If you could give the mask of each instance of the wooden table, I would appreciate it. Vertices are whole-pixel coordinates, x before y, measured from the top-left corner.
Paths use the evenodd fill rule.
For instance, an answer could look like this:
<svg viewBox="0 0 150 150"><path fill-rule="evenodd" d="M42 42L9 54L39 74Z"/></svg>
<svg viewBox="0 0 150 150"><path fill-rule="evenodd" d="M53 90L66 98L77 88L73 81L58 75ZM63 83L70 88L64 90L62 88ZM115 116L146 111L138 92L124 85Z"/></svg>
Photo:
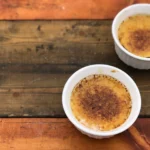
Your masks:
<svg viewBox="0 0 150 150"><path fill-rule="evenodd" d="M60 1L55 1L57 5L51 5L53 9L42 10L36 7L27 11L26 7L38 6L30 0L17 2L17 0L13 3L9 3L6 1L0 0L1 4L0 9L6 11L1 12L0 19L0 92L0 150L25 150L30 148L32 150L92 150L107 149L114 150L118 149L125 150L133 150L150 149L150 99L150 70L142 71L131 68L120 61L115 52L111 31L112 18L117 12L128 4L132 4L132 0L127 3L113 0L111 4L118 4L110 16L110 11L104 11L98 16L99 9L94 5L97 11L92 18L89 13L87 16L78 12L76 17L71 9L68 9L66 15L61 16L61 10L56 7ZM83 67L92 64L107 64L115 66L127 72L136 82L141 92L142 98L142 108L139 119L136 122L128 131L109 139L97 140L86 137L76 130L66 117L61 104L61 95L64 84L71 74ZM65 19L78 18L83 20L32 20L35 19L59 19L59 17ZM43 1L43 3L38 0L37 4L39 3L46 7L49 2ZM85 5L82 10L86 12L91 5ZM28 16L29 12L33 12L36 8L38 13ZM55 11L55 8L58 12L58 15L51 15L51 11ZM78 0L74 10L78 7L81 1ZM88 20L93 19L107 19L105 20ZM95 2L102 4L103 0ZM65 5L72 7L66 1ZM12 18L19 21L10 21ZM109 1L106 6L110 7ZM21 13L25 11L27 14ZM46 15L49 11L50 15ZM20 20L21 18L26 20ZM37 14L39 13L40 17Z"/></svg>

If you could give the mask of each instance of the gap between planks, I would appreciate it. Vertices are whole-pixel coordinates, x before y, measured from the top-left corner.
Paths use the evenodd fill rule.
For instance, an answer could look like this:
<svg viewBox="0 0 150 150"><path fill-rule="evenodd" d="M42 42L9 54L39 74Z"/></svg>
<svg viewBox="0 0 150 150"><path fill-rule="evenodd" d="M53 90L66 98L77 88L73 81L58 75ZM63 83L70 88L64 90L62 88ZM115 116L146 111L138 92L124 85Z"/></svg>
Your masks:
<svg viewBox="0 0 150 150"><path fill-rule="evenodd" d="M45 88L41 87L43 88L0 88L0 92L1 94L4 93L10 93L8 94L12 93L16 94L14 93L25 93L23 94L28 93L33 93L31 94L38 93L48 93L49 94L53 93L56 94L54 93L61 94L62 92L62 88Z"/></svg>

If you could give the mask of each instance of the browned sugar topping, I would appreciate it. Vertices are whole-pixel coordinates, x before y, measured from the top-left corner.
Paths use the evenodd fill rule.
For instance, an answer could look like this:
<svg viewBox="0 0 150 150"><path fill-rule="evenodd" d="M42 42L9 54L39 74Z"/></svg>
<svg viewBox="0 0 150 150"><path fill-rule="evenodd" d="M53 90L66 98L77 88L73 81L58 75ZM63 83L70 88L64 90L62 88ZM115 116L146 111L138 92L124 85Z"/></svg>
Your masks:
<svg viewBox="0 0 150 150"><path fill-rule="evenodd" d="M131 98L129 93L125 86L121 82L110 76L106 75L98 75L94 74L87 77L81 80L74 88L72 92L71 99L71 108L77 120L82 124L91 129L105 131L113 129L123 124L128 117L130 113L131 109Z"/></svg>
<svg viewBox="0 0 150 150"><path fill-rule="evenodd" d="M132 45L134 49L135 48L139 50L143 50L147 48L149 46L150 42L150 30L146 30L138 29L140 30L133 31L130 36L130 41L131 47Z"/></svg>
<svg viewBox="0 0 150 150"><path fill-rule="evenodd" d="M91 93L90 91L86 91L81 101L81 105L86 112L92 117L102 117L104 119L110 120L118 114L120 113L120 111L119 100L117 96L114 92L113 90L109 89L109 87L94 87L94 91Z"/></svg>

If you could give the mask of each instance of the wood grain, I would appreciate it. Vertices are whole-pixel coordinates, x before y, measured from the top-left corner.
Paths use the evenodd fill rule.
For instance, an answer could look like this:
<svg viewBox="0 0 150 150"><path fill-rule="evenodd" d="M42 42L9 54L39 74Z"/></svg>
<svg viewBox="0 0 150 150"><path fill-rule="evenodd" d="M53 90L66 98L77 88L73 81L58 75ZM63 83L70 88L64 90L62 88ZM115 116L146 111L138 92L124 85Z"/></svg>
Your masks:
<svg viewBox="0 0 150 150"><path fill-rule="evenodd" d="M70 0L41 0L32 1L34 0L0 0L0 19L3 20L27 20L32 19L30 20L37 19L107 19L114 18L114 17L120 10L129 5L137 3L150 3L150 0L110 0L87 0L89 1L78 0L74 1Z"/></svg>
<svg viewBox="0 0 150 150"><path fill-rule="evenodd" d="M150 93L150 79L149 81L150 71L139 71L127 66L119 60L114 50L113 40L111 34L111 25L112 21L105 20L98 20L92 21L89 20L85 21L0 21L0 116L3 117L65 117L61 101L61 93L64 85L67 80L74 72L82 67L92 64L107 64L115 66L127 72L136 82L142 94L142 109L140 115L143 116L150 116L150 105L149 101Z"/></svg>
<svg viewBox="0 0 150 150"><path fill-rule="evenodd" d="M90 150L97 150L101 149L114 150L118 149L125 150L149 150L150 146L149 141L150 143L150 132L149 127L150 123L150 119L138 119L132 129L124 132L111 138L107 139L98 140L90 138L82 134L66 119L0 119L0 150L24 150L28 149L37 150L83 150L87 149ZM132 132L133 128L135 130Z"/></svg>
<svg viewBox="0 0 150 150"><path fill-rule="evenodd" d="M140 133L134 126L132 126L129 128L129 132L131 136L139 146L146 150L149 150L150 148L150 143L149 139L143 134L142 136ZM150 132L148 129L148 134Z"/></svg>

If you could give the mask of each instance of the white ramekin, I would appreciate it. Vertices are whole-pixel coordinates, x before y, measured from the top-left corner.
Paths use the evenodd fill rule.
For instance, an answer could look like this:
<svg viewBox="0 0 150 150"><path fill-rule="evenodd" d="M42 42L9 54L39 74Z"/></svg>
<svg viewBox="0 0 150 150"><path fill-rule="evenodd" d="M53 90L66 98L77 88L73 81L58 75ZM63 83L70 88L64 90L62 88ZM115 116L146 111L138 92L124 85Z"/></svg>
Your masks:
<svg viewBox="0 0 150 150"><path fill-rule="evenodd" d="M122 22L122 21L126 19L130 16L138 14L150 14L150 4L134 4L136 5L132 5L128 7L127 7L119 12L114 19L112 26L112 34L114 41L115 45L115 49L117 54L122 61L128 65L138 69L150 69L150 58L146 58L137 56L131 53L124 48L119 41L118 36L118 28Z"/></svg>
<svg viewBox="0 0 150 150"><path fill-rule="evenodd" d="M64 87L62 97L62 102L64 110L66 114L69 119L74 125L74 126L84 134L88 135L89 137L98 138L96 139L107 138L113 136L122 132L126 130L134 123L138 116L140 112L141 106L141 98L140 93L135 83L132 79L131 77L121 70L115 67L114 67L107 65L92 65L83 68L77 71L69 78ZM110 131L95 131L81 124L74 116L71 109L70 103L70 99L72 91L75 86L79 81L88 76L94 74L103 74L111 76L115 78L124 84L127 88L131 96L132 102L132 109L130 114L128 118L125 122L124 124L123 124L119 127Z"/></svg>

